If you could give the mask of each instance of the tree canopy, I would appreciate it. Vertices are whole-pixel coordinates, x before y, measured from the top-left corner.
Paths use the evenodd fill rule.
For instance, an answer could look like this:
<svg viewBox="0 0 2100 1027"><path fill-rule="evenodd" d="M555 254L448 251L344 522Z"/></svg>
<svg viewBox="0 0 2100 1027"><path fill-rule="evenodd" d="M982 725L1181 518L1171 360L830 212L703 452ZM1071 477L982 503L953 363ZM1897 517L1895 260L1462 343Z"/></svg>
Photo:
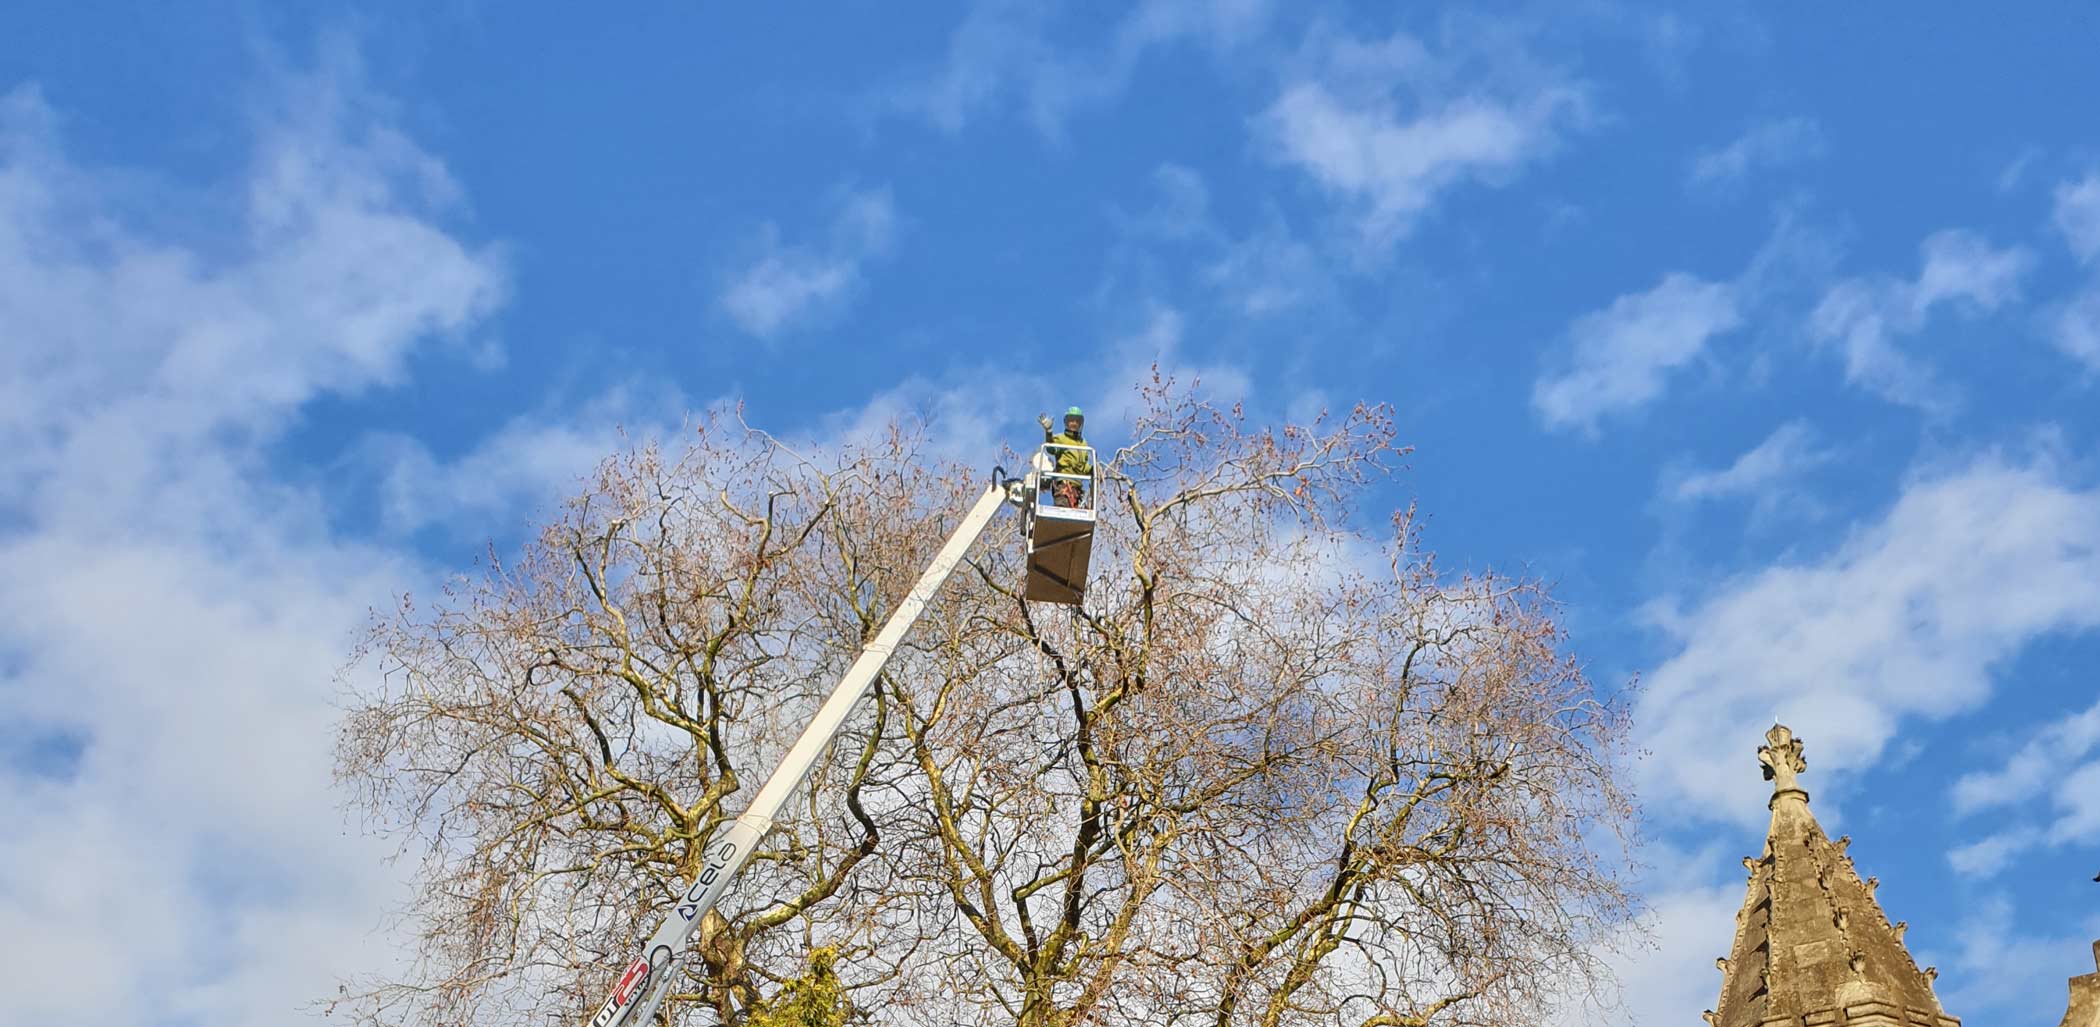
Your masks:
<svg viewBox="0 0 2100 1027"><path fill-rule="evenodd" d="M1595 688L1578 667L1540 582L1440 570L1409 507L1361 526L1363 496L1406 457L1388 409L1366 405L1306 424L1260 424L1158 379L1143 387L1125 446L1104 455L1091 589L1082 608L1022 602L1017 517L997 520L889 663L875 688L702 930L664 1009L668 1023L1127 1024L1381 1027L1540 1023L1553 997L1602 973L1596 942L1631 911L1622 865L1631 825L1623 696ZM696 872L706 841L735 815L985 485L982 472L935 458L921 423L809 452L716 413L673 449L648 444L610 457L518 558L376 619L362 654L382 663L386 686L360 695L342 724L339 774L418 860L419 959L402 979L370 982L347 1007L361 1023L579 1023Z"/></svg>

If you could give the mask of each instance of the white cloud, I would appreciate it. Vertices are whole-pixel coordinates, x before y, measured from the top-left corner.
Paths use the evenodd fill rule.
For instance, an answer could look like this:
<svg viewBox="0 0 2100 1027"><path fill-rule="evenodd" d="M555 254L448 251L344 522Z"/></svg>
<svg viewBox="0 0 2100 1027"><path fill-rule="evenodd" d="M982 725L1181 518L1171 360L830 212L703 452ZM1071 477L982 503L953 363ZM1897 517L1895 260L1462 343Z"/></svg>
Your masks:
<svg viewBox="0 0 2100 1027"><path fill-rule="evenodd" d="M1728 954L1745 889L1740 879L1729 873L1740 855L1713 843L1689 852L1656 842L1643 851L1643 860L1651 865L1641 876L1643 911L1639 920L1606 939L1599 951L1617 982L1613 993L1596 996L1597 1002L1561 1001L1552 1022L1577 1027L1599 1024L1628 1024L1632 1027L1661 1027L1696 1020L1698 1011L1716 1005L1722 978L1713 961ZM1745 851L1753 851L1758 840L1745 831Z"/></svg>
<svg viewBox="0 0 2100 1027"><path fill-rule="evenodd" d="M1742 327L1753 309L1771 305L1823 273L1834 247L1825 237L1802 227L1792 215L1782 213L1769 236L1734 279L1716 282L1683 272L1671 272L1646 292L1621 295L1606 308L1580 316L1570 325L1571 352L1557 357L1560 368L1544 371L1533 384L1532 407L1548 428L1579 430L1594 436L1605 417L1633 412L1663 395L1674 372L1705 357L1711 342ZM1758 358L1749 369L1752 377L1758 376Z"/></svg>
<svg viewBox="0 0 2100 1027"><path fill-rule="evenodd" d="M2094 282L2058 308L2049 323L2048 332L2052 341L2061 351L2095 371L2100 371L2100 282Z"/></svg>
<svg viewBox="0 0 2100 1027"><path fill-rule="evenodd" d="M1754 172L1782 167L1814 159L1822 154L1825 145L1821 130L1814 120L1797 117L1759 124L1723 148L1700 153L1693 159L1688 178L1691 187L1704 189L1736 186Z"/></svg>
<svg viewBox="0 0 2100 1027"><path fill-rule="evenodd" d="M1948 229L1931 235L1921 244L1922 268L1916 280L1851 279L1830 289L1810 316L1809 330L1819 341L1839 345L1844 355L1847 381L1901 404L1944 413L1959 402L1959 393L1923 364L1894 345L1896 337L1921 331L1934 309L1947 304L1974 313L1988 313L2018 298L2020 280L2032 265L2032 257L2021 247L1995 248L1971 232Z"/></svg>
<svg viewBox="0 0 2100 1027"><path fill-rule="evenodd" d="M1712 1008L1718 1000L1721 978L1713 960L1728 953L1743 888L1723 885L1704 888L1671 887L1646 897L1647 911L1639 928L1647 934L1647 944L1637 949L1629 940L1624 950L1606 957L1616 981L1625 1017L1600 1017L1592 1010L1572 1006L1561 1010L1561 1021L1572 1027L1603 1022L1631 1024L1635 1027L1664 1027L1696 1018L1698 1010Z"/></svg>
<svg viewBox="0 0 2100 1027"><path fill-rule="evenodd" d="M1160 202L1138 221L1141 227L1166 239L1177 240L1206 236L1216 232L1210 223L1209 190L1201 175L1192 169L1169 163L1155 169L1153 177L1159 188Z"/></svg>
<svg viewBox="0 0 2100 1027"><path fill-rule="evenodd" d="M1952 796L1955 812L1963 814L2029 800L2060 781L2066 769L2100 746L2100 701L2093 706L2049 724L2039 730L1997 770L1968 773L1957 781Z"/></svg>
<svg viewBox="0 0 2100 1027"><path fill-rule="evenodd" d="M1237 313L1250 317L1262 317L1289 312L1313 304L1338 303L1337 289L1324 262L1311 246L1295 237L1279 216L1245 238L1227 243L1224 254L1204 268L1201 276Z"/></svg>
<svg viewBox="0 0 2100 1027"><path fill-rule="evenodd" d="M1230 230L1211 212L1208 189L1201 175L1183 166L1166 164L1153 172L1158 202L1123 221L1131 243L1111 257L1111 265L1128 264L1139 269L1144 291L1153 292L1163 262L1141 244L1153 244L1172 252L1171 261L1194 269L1193 283L1207 290L1218 305L1237 317L1266 318L1302 313L1335 314L1346 307L1329 256L1296 233L1281 211L1271 205L1262 211L1257 225L1241 235Z"/></svg>
<svg viewBox="0 0 2100 1027"><path fill-rule="evenodd" d="M327 73L284 85L288 102L261 123L250 171L227 192L239 202L184 210L223 235L180 240L142 226L137 211L206 203L135 174L78 167L63 152L50 111L32 90L0 101L0 324L0 381L9 382L0 442L10 452L0 489L0 717L21 757L0 764L0 936L20 941L0 963L0 1022L284 1024L345 976L390 966L400 957L379 916L403 896L377 842L343 828L330 785L334 686L328 678L373 601L428 580L410 559L331 536L317 496L266 478L264 452L309 401L399 381L412 353L464 335L503 299L504 275L494 253L460 243L434 220L451 189L441 166L372 116L351 58L338 48ZM83 967L105 967L123 987L72 987Z"/></svg>
<svg viewBox="0 0 2100 1027"><path fill-rule="evenodd" d="M1753 818L1762 811L1748 753L1739 737L1742 727L1782 719L1808 741L1810 761L1831 776L1875 764L1904 717L1944 718L1980 705L1993 689L1993 669L2043 633L2100 627L2100 491L2073 489L2045 465L2020 466L1985 456L1959 469L1912 481L1886 515L1821 559L1770 567L1728 582L1684 611L1672 600L1651 606L1654 621L1673 641L1675 652L1650 672L1635 715L1644 746L1655 754L1641 775L1650 808Z"/></svg>
<svg viewBox="0 0 2100 1027"><path fill-rule="evenodd" d="M1484 54L1449 50L1438 54L1411 36L1398 35L1374 44L1345 39L1332 47L1319 68L1290 77L1271 106L1256 119L1257 135L1271 146L1275 160L1300 168L1323 187L1359 206L1365 238L1380 244L1405 234L1442 194L1465 181L1500 182L1551 152L1562 132L1578 124L1586 111L1582 89L1576 84L1524 67L1520 57L1500 48L1488 48Z"/></svg>
<svg viewBox="0 0 2100 1027"><path fill-rule="evenodd" d="M783 436L792 450L814 459L848 445L879 446L896 423L917 423L923 431L918 451L927 458L956 462L965 467L987 471L1000 459L1002 444L1024 457L1041 438L1033 420L1046 384L1025 375L995 373L993 368L953 368L937 379L914 375L870 397L868 401L814 418L804 429ZM1020 464L1008 463L1005 470L1014 471Z"/></svg>
<svg viewBox="0 0 2100 1027"><path fill-rule="evenodd" d="M81 211L112 200L95 174L66 165L50 133L50 116L33 90L19 90L0 104L7 167L0 175L6 273L0 276L0 308L7 310L9 344L0 353L0 376L20 390L0 426L13 477L51 472L63 439L82 437L134 418L156 426L124 464L151 466L161 458L154 448L194 444L211 431L271 431L300 403L323 392L351 393L398 380L412 342L432 334L457 336L502 299L504 285L495 253L470 251L427 222L386 203L373 182L401 182L409 193L426 194L443 188L442 172L384 128L342 125L357 115L354 98L313 86L255 154L242 237L224 241L241 256L231 270L208 266L199 254L86 218Z"/></svg>
<svg viewBox="0 0 2100 1027"><path fill-rule="evenodd" d="M753 263L729 280L719 300L723 309L746 332L768 338L792 327L839 310L862 284L862 267L888 251L895 231L896 215L888 190L851 192L840 202L826 244L816 248L781 244L777 227L768 223L762 230L761 253Z"/></svg>
<svg viewBox="0 0 2100 1027"><path fill-rule="evenodd" d="M2094 174L2074 183L2061 183L2054 191L2053 222L2074 254L2084 263L2100 257L2100 174Z"/></svg>
<svg viewBox="0 0 2100 1027"><path fill-rule="evenodd" d="M1993 835L1973 843L1958 847L1948 853L1948 864L1959 874L1975 877L1989 877L2000 871L2016 856L2032 846L2038 839L2032 832L2020 831Z"/></svg>
<svg viewBox="0 0 2100 1027"><path fill-rule="evenodd" d="M394 433L368 435L354 464L379 480L381 517L390 531L410 532L438 524L478 540L541 521L560 500L576 491L608 455L624 448L627 440L675 438L688 401L675 387L614 386L581 403L542 403L541 409L514 417L454 460L439 460L420 440Z"/></svg>
<svg viewBox="0 0 2100 1027"><path fill-rule="evenodd" d="M1950 864L1965 876L1990 877L2006 867L2014 856L2035 847L2100 842L2100 758L2079 763L2100 750L2100 703L2042 726L1996 770L1973 772L1957 780L1952 797L1956 815L1972 815L1999 807L2012 808L2009 825L1978 841L1949 854Z"/></svg>
<svg viewBox="0 0 2100 1027"><path fill-rule="evenodd" d="M2075 842L2088 843L2100 841L2100 760L2094 760L2062 774L2055 786L2054 797L2059 814L2047 831L2049 840L2053 845Z"/></svg>
<svg viewBox="0 0 2100 1027"><path fill-rule="evenodd" d="M1710 282L1682 273L1671 273L1646 292L1620 296L1608 308L1579 317L1570 328L1573 350L1567 371L1541 377L1534 385L1531 404L1550 428L1594 430L1603 417L1643 406L1662 393L1668 374L1699 357L1711 339L1734 330L1743 322L1736 290L1732 284Z"/></svg>
<svg viewBox="0 0 2100 1027"><path fill-rule="evenodd" d="M1815 445L1815 432L1804 420L1795 420L1781 426L1756 447L1740 456L1726 469L1691 474L1679 481L1673 491L1675 498L1687 501L1750 495L1769 495L1790 479L1811 468L1827 462L1834 454Z"/></svg>
<svg viewBox="0 0 2100 1027"><path fill-rule="evenodd" d="M2057 348L2093 371L2100 372L2100 277L2096 277L2049 314L2046 331ZM2100 259L2100 174L2093 174L2077 182L2059 184L2054 193L2053 223L2080 262L2089 265Z"/></svg>
<svg viewBox="0 0 2100 1027"><path fill-rule="evenodd" d="M1064 88L1049 85L1066 78L1042 38L1042 7L996 2L975 6L950 38L947 60L941 71L897 90L888 99L898 108L921 115L951 134L962 130L971 118L995 103L1009 89L1064 93ZM1051 101L1036 100L1038 111Z"/></svg>
<svg viewBox="0 0 2100 1027"><path fill-rule="evenodd" d="M1943 954L1921 951L1917 954L1921 966L1939 961L1942 973L1935 986L1943 1007L1969 1023L2054 1024L2064 1017L2068 978L2091 972L2090 939L2100 932L2100 917L2062 918L2070 932L2054 936L2021 932L2015 926L2020 919L2006 896L1999 895L1968 903L1966 915L1946 936L1955 940L1955 951Z"/></svg>
<svg viewBox="0 0 2100 1027"><path fill-rule="evenodd" d="M1964 302L1987 311L2019 297L2019 280L2032 265L2030 254L2018 247L1999 249L1972 233L1961 230L1946 230L1931 235L1920 245L1924 263L1918 279L1900 298L1909 306L1914 317L1922 318L1933 306L1948 302Z"/></svg>
<svg viewBox="0 0 2100 1027"><path fill-rule="evenodd" d="M721 297L722 306L747 332L762 336L772 335L799 314L839 300L858 279L854 263L849 259L826 258L811 254L779 251L777 240L768 235L767 254L731 282Z"/></svg>
<svg viewBox="0 0 2100 1027"><path fill-rule="evenodd" d="M919 422L924 428L919 451L930 457L985 469L1003 458L1002 447L1010 447L1025 459L1042 437L1034 418L1040 413L1054 415L1073 404L1086 413L1085 435L1106 451L1126 442L1125 431L1143 407L1141 388L1154 381L1153 369L1185 386L1196 382L1203 397L1228 406L1244 399L1250 409L1271 409L1306 400L1303 395L1282 396L1273 389L1260 392L1244 368L1227 363L1197 362L1183 352L1184 318L1177 309L1153 302L1137 314L1127 330L1107 339L1099 360L1099 372L1082 381L1005 365L953 366L935 375L912 374L861 403L825 414L782 436L797 451L809 457L848 443L876 444L888 434L893 419Z"/></svg>
<svg viewBox="0 0 2100 1027"><path fill-rule="evenodd" d="M1191 362L1182 351L1184 320L1179 310L1155 303L1146 308L1127 332L1107 339L1098 373L1082 383L1004 366L951 367L936 377L912 375L859 404L831 412L784 436L792 448L808 456L850 443L874 444L887 435L893 420L915 421L924 426L920 452L930 457L987 469L1010 446L1024 459L1041 439L1036 414L1055 415L1069 405L1081 406L1086 414L1085 434L1095 445L1110 449L1127 441L1122 435L1143 407L1140 388L1153 381L1152 367L1184 384L1199 382L1202 396L1227 405L1257 396L1255 384L1244 369L1232 365Z"/></svg>
<svg viewBox="0 0 2100 1027"><path fill-rule="evenodd" d="M1683 1022L1693 1010L1712 1008L1718 1001L1721 979L1713 959L1727 955L1744 890L1741 886L1721 885L1702 889L1674 888L1655 895L1650 901L1651 911L1649 926L1657 949L1645 959L1627 964L1619 972L1627 983L1633 1024L1654 1027Z"/></svg>
<svg viewBox="0 0 2100 1027"><path fill-rule="evenodd" d="M886 109L921 117L949 134L960 132L975 119L1006 104L1018 103L1042 137L1061 141L1067 120L1079 109L1100 105L1122 94L1147 50L1193 40L1218 52L1230 52L1258 36L1272 14L1270 0L1145 0L1118 24L1106 48L1098 52L1062 51L1050 42L1049 9L1039 4L997 0L975 5L951 37L943 66L886 93L881 102Z"/></svg>
<svg viewBox="0 0 2100 1027"><path fill-rule="evenodd" d="M1458 102L1433 113L1405 120L1384 105L1361 107L1342 102L1319 83L1299 83L1286 88L1265 117L1285 160L1297 164L1333 190L1370 201L1372 221L1386 223L1406 220L1426 208L1434 196L1473 167L1506 168L1525 158L1538 134L1518 113L1494 103Z"/></svg>
<svg viewBox="0 0 2100 1027"><path fill-rule="evenodd" d="M1182 351L1184 319L1178 310L1155 303L1146 314L1142 326L1111 341L1105 361L1108 371L1099 380L1116 385L1120 391L1102 396L1087 408L1090 431L1105 444L1103 427L1133 423L1141 407L1140 384L1151 381L1153 367L1187 385L1195 385L1203 397L1227 405L1257 397L1256 386L1244 367L1221 363L1193 363Z"/></svg>
<svg viewBox="0 0 2100 1027"><path fill-rule="evenodd" d="M1119 50L1134 50L1192 39L1221 52L1250 42L1266 29L1276 7L1270 0L1142 0L1138 7L1118 28L1117 45Z"/></svg>
<svg viewBox="0 0 2100 1027"><path fill-rule="evenodd" d="M2029 146L2008 161L1997 176L1995 184L1999 192L2006 193L2012 192L2020 187L2034 166L2044 154L2040 147Z"/></svg>
<svg viewBox="0 0 2100 1027"><path fill-rule="evenodd" d="M1855 280L1842 283L1828 292L1810 316L1810 330L1819 340L1841 342L1847 381L1876 392L1892 402L1940 412L1952 408L1959 398L1953 388L1938 380L1931 371L1894 346L1889 336L1920 325L1908 321L1907 304L1887 298L1891 289Z"/></svg>

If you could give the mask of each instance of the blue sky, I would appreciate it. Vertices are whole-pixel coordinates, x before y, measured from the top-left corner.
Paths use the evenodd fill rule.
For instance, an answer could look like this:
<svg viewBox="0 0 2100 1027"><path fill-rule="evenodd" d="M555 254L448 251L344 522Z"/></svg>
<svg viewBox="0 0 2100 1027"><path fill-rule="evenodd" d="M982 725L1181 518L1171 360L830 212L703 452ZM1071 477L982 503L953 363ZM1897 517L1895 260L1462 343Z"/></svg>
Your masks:
<svg viewBox="0 0 2100 1027"><path fill-rule="evenodd" d="M2100 100L2100 16L2073 5L1858 4L1806 13L1744 5L1506 4L1461 10L1151 0L1112 15L1079 7L844 4L808 20L710 4L602 19L455 4L38 8L0 33L0 542L0 817L0 936L46 940L0 968L0 1021L27 1022L60 1007L109 1024L288 1023L289 1008L388 958L379 919L402 874L327 805L334 672L366 608L470 566L489 538L506 547L626 430L669 433L686 410L730 399L779 432L822 438L899 409L926 411L957 454L1026 442L1035 413L1080 402L1107 443L1139 374L1155 360L1269 416L1367 400L1394 403L1413 458L1372 509L1419 501L1443 562L1554 580L1578 651L1601 682L1638 678L1657 950L1622 964L1640 1022L1688 1021L1708 1006L1764 808L1753 750L1775 713L1805 737L1817 812L1871 874L1952 1012L1972 1022L2053 1022L2100 922L2100 493L2100 147L2087 115ZM141 989L49 990L109 950Z"/></svg>

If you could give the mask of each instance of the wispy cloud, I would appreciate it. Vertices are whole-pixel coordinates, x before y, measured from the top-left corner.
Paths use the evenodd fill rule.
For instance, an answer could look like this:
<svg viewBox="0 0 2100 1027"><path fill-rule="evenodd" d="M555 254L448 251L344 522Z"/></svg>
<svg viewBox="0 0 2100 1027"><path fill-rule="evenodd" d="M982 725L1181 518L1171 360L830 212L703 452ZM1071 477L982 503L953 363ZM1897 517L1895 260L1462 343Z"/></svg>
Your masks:
<svg viewBox="0 0 2100 1027"><path fill-rule="evenodd" d="M2043 794L2061 782L2065 770L2100 747L2100 702L2041 727L1996 770L1971 772L1958 780L1951 795L1956 813L1967 814L1995 807L2023 802Z"/></svg>
<svg viewBox="0 0 2100 1027"><path fill-rule="evenodd" d="M2037 832L2021 829L1995 833L1972 843L1956 847L1947 853L1948 864L1957 873L1967 877L1988 878L1997 874L2023 852L2033 847L2038 840Z"/></svg>
<svg viewBox="0 0 2100 1027"><path fill-rule="evenodd" d="M1713 958L1728 951L1737 912L1745 899L1742 885L1724 880L1737 858L1720 844L1709 844L1696 851L1681 851L1661 843L1642 852L1650 868L1643 876L1644 910L1639 922L1604 940L1600 955L1611 969L1616 986L1611 994L1597 996L1599 1002L1563 1001L1552 1022L1570 1027L1586 1027L1603 1023L1655 1027L1681 1022L1716 1004L1722 977L1714 970ZM1744 769L1753 776L1756 770L1746 759Z"/></svg>
<svg viewBox="0 0 2100 1027"><path fill-rule="evenodd" d="M440 168L387 130L369 125L356 97L330 84L308 84L270 126L252 161L244 226L252 253L268 253L229 267L77 215L116 202L98 172L73 166L60 151L52 115L36 91L22 88L0 99L0 159L8 162L0 198L0 309L7 311L9 345L0 346L0 377L18 390L0 416L0 438L11 474L46 472L62 455L61 442L112 418L150 415L154 429L136 440L140 459L155 460L154 446L188 445L217 430L272 431L300 403L322 393L348 394L398 381L414 344L432 336L458 339L505 296L500 253L468 248L408 208L417 198L449 196L452 187ZM298 346L279 335L295 323ZM113 304L111 293L136 300Z"/></svg>
<svg viewBox="0 0 2100 1027"><path fill-rule="evenodd" d="M996 0L974 6L951 36L943 65L884 92L880 104L886 110L918 117L953 135L978 118L1016 104L1045 139L1062 140L1067 120L1078 110L1108 102L1124 92L1138 64L1149 49L1191 41L1226 53L1257 37L1272 13L1270 0L1225 0L1216 4L1190 0L1145 0L1118 24L1103 48L1061 48L1051 42L1051 9L1039 4Z"/></svg>
<svg viewBox="0 0 2100 1027"><path fill-rule="evenodd" d="M1354 205L1364 237L1378 245L1405 235L1442 194L1466 182L1499 183L1552 152L1561 135L1582 123L1587 107L1582 84L1532 66L1512 39L1496 38L1493 45L1432 47L1403 33L1375 43L1344 38L1330 45L1314 67L1287 77L1276 100L1255 121L1256 134L1278 162L1299 168L1327 191Z"/></svg>
<svg viewBox="0 0 2100 1027"><path fill-rule="evenodd" d="M2048 327L2052 342L2063 352L2095 371L2100 371L2100 282L2089 285L2056 309Z"/></svg>
<svg viewBox="0 0 2100 1027"><path fill-rule="evenodd" d="M2037 846L2100 841L2100 757L2100 737L2100 703L2037 727L2025 742L1995 770L1970 772L1957 781L1951 798L1957 815L1971 815L2006 806L2016 811L2013 823L1949 854L1950 864L1961 874L1980 877L1995 875L2020 853Z"/></svg>
<svg viewBox="0 0 2100 1027"><path fill-rule="evenodd" d="M1715 283L1682 273L1670 273L1646 292L1620 296L1608 308L1578 317L1569 330L1573 348L1564 371L1543 376L1533 385L1532 406L1549 428L1595 432L1601 418L1644 406L1663 392L1668 374L1700 357L1711 338L1736 330L1743 320L1737 288L1731 283Z"/></svg>
<svg viewBox="0 0 2100 1027"><path fill-rule="evenodd" d="M348 464L377 483L380 516L389 532L408 533L435 526L477 541L503 535L525 523L541 523L559 501L580 487L607 456L634 440L674 438L689 404L681 391L665 384L616 384L578 402L546 401L495 429L454 458L439 458L421 440L395 432L367 435Z"/></svg>
<svg viewBox="0 0 2100 1027"><path fill-rule="evenodd" d="M1818 446L1815 431L1806 421L1797 419L1781 426L1757 446L1741 455L1727 468L1690 474L1677 481L1671 493L1678 501L1695 501L1747 496L1755 497L1761 505L1775 501L1790 492L1789 483L1802 474L1831 460L1835 454L1833 450Z"/></svg>
<svg viewBox="0 0 2100 1027"><path fill-rule="evenodd" d="M2100 264L2100 174L2092 174L2079 181L2060 184L2054 192L2053 224L2075 257L2084 265ZM2100 372L2100 270L2048 316L2047 331L2054 345L2095 372Z"/></svg>
<svg viewBox="0 0 2100 1027"><path fill-rule="evenodd" d="M503 299L506 278L497 254L454 237L440 222L451 187L441 166L377 117L347 48L336 47L320 75L273 84L283 96L259 124L248 170L225 185L236 223L200 237L139 220L138 189L181 213L175 224L214 224L225 211L183 208L195 199L132 169L85 168L68 156L48 106L29 90L0 100L0 366L0 381L13 383L0 439L10 455L0 482L0 649L0 721L31 758L0 761L0 937L25 940L0 961L0 1022L284 1024L303 1004L333 993L338 976L392 967L399 951L380 919L401 897L381 844L344 828L334 809L328 746L336 694L330 676L374 601L432 580L412 557L332 535L319 496L268 477L266 454L308 402L394 383L437 340L465 338ZM53 988L86 966L122 966L123 988Z"/></svg>
<svg viewBox="0 0 2100 1027"><path fill-rule="evenodd" d="M1943 718L1981 704L1992 692L1993 669L2034 639L2051 632L2100 628L2100 491L2075 489L2044 463L2024 466L1987 456L1958 469L1912 481L1880 521L1860 526L1839 549L1819 559L1775 565L1731 581L1682 610L1676 600L1651 605L1652 620L1674 643L1675 653L1653 669L1635 717L1653 755L1642 777L1653 810L1723 810L1749 817L1763 811L1748 793L1756 784L1710 758L1735 743L1726 733L1778 715L1811 741L1820 767L1836 772L1873 765L1905 717Z"/></svg>
<svg viewBox="0 0 2100 1027"><path fill-rule="evenodd" d="M1920 244L1922 267L1915 281L1893 280L1885 277L1848 279L1829 290L1809 318L1810 333L1821 342L1836 345L1843 353L1847 381L1876 393L1891 402L1944 413L1960 403L1960 391L1942 381L1926 364L1896 346L1896 339L1923 330L1935 308L1949 306L1975 314L1991 312L2019 297L2020 281L2032 265L2032 257L2021 247L1996 248L1974 233L1959 229L1937 232Z"/></svg>
<svg viewBox="0 0 2100 1027"><path fill-rule="evenodd" d="M1154 169L1153 178L1160 200L1137 221L1136 228L1165 239L1178 240L1215 236L1217 231L1211 220L1209 189L1202 176L1192 168L1169 163Z"/></svg>
<svg viewBox="0 0 2100 1027"><path fill-rule="evenodd" d="M1278 215L1246 237L1229 243L1220 257L1204 266L1201 278L1239 314L1252 318L1279 314L1313 304L1327 305L1338 302L1336 285L1326 263L1310 244L1296 237Z"/></svg>
<svg viewBox="0 0 2100 1027"><path fill-rule="evenodd" d="M1605 419L1629 414L1659 399L1685 367L1708 360L1711 343L1743 328L1756 312L1788 299L1825 274L1835 249L1829 238L1801 224L1791 213L1781 213L1771 234L1734 278L1717 281L1684 272L1670 272L1645 291L1620 295L1606 307L1577 317L1568 329L1569 344L1550 353L1532 391L1532 408L1549 430L1577 430L1595 437Z"/></svg>
<svg viewBox="0 0 2100 1027"><path fill-rule="evenodd" d="M760 253L753 263L731 277L718 299L723 310L746 332L767 338L841 310L863 283L863 266L888 252L898 219L888 190L848 192L838 203L827 239L817 246L783 244L777 226L769 223L761 229Z"/></svg>
<svg viewBox="0 0 2100 1027"><path fill-rule="evenodd" d="M2093 174L2079 181L2060 184L2054 192L2053 223L2080 262L2089 262L2100 257L2100 174Z"/></svg>
<svg viewBox="0 0 2100 1027"><path fill-rule="evenodd" d="M2092 971L2090 941L2100 930L2100 916L2067 914L2059 921L2064 934L2043 934L2021 927L2029 919L2016 915L2011 899L2003 894L1989 894L1965 903L1961 920L1943 933L1955 942L1952 952L1919 951L1919 963L1937 960L1943 971L1938 987L1944 1007L1975 1023L2057 1023L2065 1013L2066 979Z"/></svg>
<svg viewBox="0 0 2100 1027"><path fill-rule="evenodd" d="M1822 130L1813 119L1797 117L1763 123L1754 127L1724 147L1699 153L1692 159L1687 182L1693 189L1708 190L1724 189L1738 185L1754 173L1776 169L1815 159L1823 154L1825 146Z"/></svg>
<svg viewBox="0 0 2100 1027"><path fill-rule="evenodd" d="M1186 285L1205 294L1210 304L1230 318L1255 320L1300 315L1320 320L1341 316L1347 311L1337 265L1345 263L1300 234L1276 205L1264 205L1254 226L1240 233L1228 228L1211 208L1209 190L1202 176L1188 167L1167 163L1152 174L1156 199L1150 206L1124 218L1125 241L1110 259L1109 282L1124 285L1126 270L1144 294L1139 304L1151 303L1162 273L1171 278L1177 265L1191 271Z"/></svg>

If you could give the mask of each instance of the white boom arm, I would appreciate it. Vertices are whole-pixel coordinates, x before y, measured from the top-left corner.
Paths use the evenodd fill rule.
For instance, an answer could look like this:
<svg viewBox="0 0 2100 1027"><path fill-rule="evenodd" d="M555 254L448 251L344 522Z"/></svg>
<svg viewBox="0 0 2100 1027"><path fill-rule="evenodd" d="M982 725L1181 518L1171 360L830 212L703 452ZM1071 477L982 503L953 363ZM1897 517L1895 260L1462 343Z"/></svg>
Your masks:
<svg viewBox="0 0 2100 1027"><path fill-rule="evenodd" d="M643 1027L655 1013L671 981L673 965L686 948L701 919L713 908L772 824L775 815L802 782L904 636L1009 496L1005 487L996 481L977 501L872 642L866 646L747 809L705 851L704 866L670 915L651 937L643 953L624 970L611 995L588 1022L589 1027Z"/></svg>

